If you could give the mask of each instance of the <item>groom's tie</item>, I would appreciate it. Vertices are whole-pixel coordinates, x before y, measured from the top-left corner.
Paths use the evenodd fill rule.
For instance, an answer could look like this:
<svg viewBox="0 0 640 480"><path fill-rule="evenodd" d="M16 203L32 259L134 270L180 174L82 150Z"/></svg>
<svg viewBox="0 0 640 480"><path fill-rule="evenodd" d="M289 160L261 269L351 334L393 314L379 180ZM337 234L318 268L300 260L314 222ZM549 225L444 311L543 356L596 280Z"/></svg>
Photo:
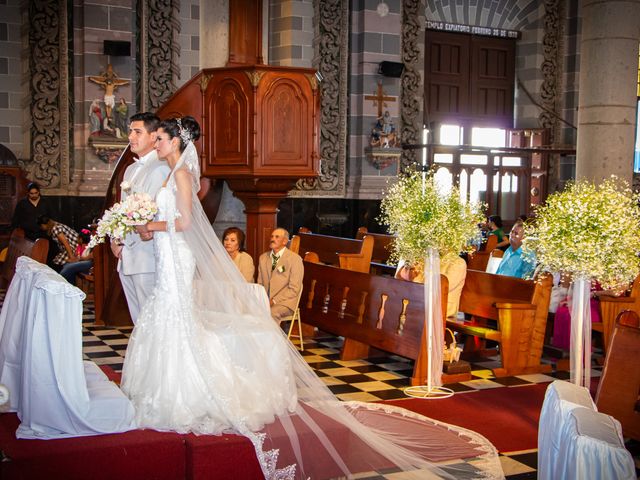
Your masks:
<svg viewBox="0 0 640 480"><path fill-rule="evenodd" d="M278 261L278 257L276 254L272 253L271 254L272 265L271 270L273 271L276 267Z"/></svg>

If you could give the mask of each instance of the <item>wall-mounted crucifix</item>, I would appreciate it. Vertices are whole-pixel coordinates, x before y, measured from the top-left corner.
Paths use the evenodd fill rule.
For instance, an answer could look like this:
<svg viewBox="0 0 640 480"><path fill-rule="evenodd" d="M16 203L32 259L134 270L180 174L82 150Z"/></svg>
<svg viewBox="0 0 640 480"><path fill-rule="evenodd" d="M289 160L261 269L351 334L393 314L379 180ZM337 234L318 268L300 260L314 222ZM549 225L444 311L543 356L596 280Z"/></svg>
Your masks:
<svg viewBox="0 0 640 480"><path fill-rule="evenodd" d="M385 96L382 85L382 82L378 82L377 91L375 95L370 95L364 96L365 100L372 100L377 107L378 108L377 113L378 118L382 117L383 113L383 107L388 107L387 102L394 102L396 101L395 97Z"/></svg>

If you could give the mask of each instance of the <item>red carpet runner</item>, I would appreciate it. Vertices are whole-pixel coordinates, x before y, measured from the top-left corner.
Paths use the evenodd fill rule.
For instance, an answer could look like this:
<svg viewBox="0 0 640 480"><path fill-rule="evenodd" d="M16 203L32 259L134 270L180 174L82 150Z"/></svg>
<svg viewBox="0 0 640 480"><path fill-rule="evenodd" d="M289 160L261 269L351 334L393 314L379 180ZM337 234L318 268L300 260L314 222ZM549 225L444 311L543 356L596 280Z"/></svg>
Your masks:
<svg viewBox="0 0 640 480"><path fill-rule="evenodd" d="M243 437L234 435L208 436L181 435L142 430L119 434L56 440L17 440L15 436L18 420L16 414L1 414L0 419L0 446L5 460L0 462L0 479L4 480L41 478L54 479L128 480L153 479L259 479L261 475L251 443ZM446 400L400 400L389 402L442 421L459 425L483 434L502 452L536 448L538 419L547 384L518 387L498 388L460 394Z"/></svg>

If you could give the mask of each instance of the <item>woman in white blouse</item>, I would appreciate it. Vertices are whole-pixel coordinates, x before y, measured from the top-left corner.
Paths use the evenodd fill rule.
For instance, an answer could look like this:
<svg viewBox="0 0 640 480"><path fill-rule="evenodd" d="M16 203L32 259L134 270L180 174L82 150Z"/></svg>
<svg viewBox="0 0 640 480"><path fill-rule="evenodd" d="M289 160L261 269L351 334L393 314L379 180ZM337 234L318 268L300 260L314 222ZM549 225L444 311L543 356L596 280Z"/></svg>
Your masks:
<svg viewBox="0 0 640 480"><path fill-rule="evenodd" d="M244 249L245 235L243 231L236 227L230 227L225 230L223 234L223 241L224 247L239 270L247 282L253 282L254 278L255 266L252 258Z"/></svg>

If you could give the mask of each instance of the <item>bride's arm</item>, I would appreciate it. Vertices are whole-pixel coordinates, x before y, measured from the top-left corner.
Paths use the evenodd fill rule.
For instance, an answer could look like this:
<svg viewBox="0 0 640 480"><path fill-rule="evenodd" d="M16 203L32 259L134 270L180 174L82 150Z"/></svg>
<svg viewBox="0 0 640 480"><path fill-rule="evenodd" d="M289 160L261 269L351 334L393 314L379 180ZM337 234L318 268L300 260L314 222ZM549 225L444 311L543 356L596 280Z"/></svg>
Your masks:
<svg viewBox="0 0 640 480"><path fill-rule="evenodd" d="M187 170L181 169L174 173L177 188L176 199L176 205L180 215L175 221L175 231L184 231L189 229L191 222L191 212L192 190L191 175ZM136 228L140 233L144 233L158 231L167 231L167 221L153 221Z"/></svg>

